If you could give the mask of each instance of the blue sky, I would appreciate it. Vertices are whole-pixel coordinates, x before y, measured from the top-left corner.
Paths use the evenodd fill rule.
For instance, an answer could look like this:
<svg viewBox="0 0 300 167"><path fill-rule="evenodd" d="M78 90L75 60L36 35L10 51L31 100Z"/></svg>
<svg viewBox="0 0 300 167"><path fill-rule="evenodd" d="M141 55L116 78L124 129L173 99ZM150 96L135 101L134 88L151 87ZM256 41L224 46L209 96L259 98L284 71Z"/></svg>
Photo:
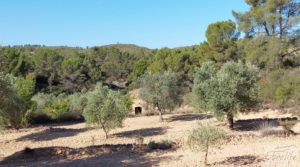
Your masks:
<svg viewBox="0 0 300 167"><path fill-rule="evenodd" d="M209 24L218 21L232 19L231 10L244 11L248 9L248 7L243 0L0 0L0 45L12 45L35 44L54 46L62 45L86 47L118 43L131 43L151 48L174 47L198 44L205 40L205 30Z"/></svg>

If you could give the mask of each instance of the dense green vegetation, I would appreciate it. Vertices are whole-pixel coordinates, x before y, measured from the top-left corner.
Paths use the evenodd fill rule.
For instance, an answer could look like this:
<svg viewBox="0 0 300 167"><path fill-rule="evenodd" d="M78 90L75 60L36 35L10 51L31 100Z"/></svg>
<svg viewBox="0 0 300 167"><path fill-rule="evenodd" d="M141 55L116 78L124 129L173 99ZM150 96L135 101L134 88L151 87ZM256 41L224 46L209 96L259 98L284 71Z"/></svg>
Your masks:
<svg viewBox="0 0 300 167"><path fill-rule="evenodd" d="M13 84L10 82L13 82L9 76L6 76L2 74L0 74L0 129L9 128L19 128L26 123L24 117L25 117L26 109L25 103L23 99L19 96L13 87Z"/></svg>
<svg viewBox="0 0 300 167"><path fill-rule="evenodd" d="M233 14L236 18L238 22L240 30L246 33L246 36L253 36L259 33L263 33L264 35L271 36L276 36L280 38L290 35L296 31L295 27L299 24L299 0L245 0L246 4L250 5L250 10L246 12L242 13L237 12L233 11Z"/></svg>
<svg viewBox="0 0 300 167"><path fill-rule="evenodd" d="M32 123L73 119L82 119L82 113L87 103L86 92L91 91L98 81L112 89L119 90L123 93L131 89L147 85L140 85L140 79L146 76L150 78L167 72L174 74L180 84L181 90L191 91L194 83L196 69L202 67L203 63L210 61L218 69L225 63L229 61L236 62L250 63L258 67L259 78L258 83L261 88L259 92L259 99L266 103L277 104L274 106L286 107L300 105L300 81L299 77L300 57L300 36L298 27L300 19L300 3L296 0L267 0L263 1L253 0L245 0L251 9L243 13L233 11L236 22L231 20L215 22L208 26L206 33L207 40L197 45L178 48L162 48L153 50L133 45L112 45L88 48L58 47L50 47L33 45L17 46L0 46L0 60L1 102L1 120L8 126L18 127L25 122ZM18 114L23 119L9 120L9 115ZM7 75L10 78L8 82Z"/></svg>

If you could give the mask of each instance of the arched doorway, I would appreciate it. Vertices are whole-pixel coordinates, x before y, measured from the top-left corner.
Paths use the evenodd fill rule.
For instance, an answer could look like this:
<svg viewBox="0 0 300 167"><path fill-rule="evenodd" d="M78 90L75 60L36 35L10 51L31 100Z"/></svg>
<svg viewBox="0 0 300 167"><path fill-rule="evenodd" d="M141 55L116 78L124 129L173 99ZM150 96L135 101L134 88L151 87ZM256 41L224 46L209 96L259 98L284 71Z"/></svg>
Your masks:
<svg viewBox="0 0 300 167"><path fill-rule="evenodd" d="M142 114L142 107L135 107L135 115L139 115Z"/></svg>

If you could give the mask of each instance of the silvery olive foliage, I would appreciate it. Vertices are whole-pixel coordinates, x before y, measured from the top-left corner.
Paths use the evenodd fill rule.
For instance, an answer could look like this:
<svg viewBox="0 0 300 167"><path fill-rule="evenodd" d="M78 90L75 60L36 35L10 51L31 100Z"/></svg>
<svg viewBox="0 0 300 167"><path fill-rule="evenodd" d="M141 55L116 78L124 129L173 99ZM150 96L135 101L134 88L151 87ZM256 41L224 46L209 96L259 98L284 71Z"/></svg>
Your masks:
<svg viewBox="0 0 300 167"><path fill-rule="evenodd" d="M189 136L188 139L188 143L189 147L193 150L200 151L204 151L205 153L205 158L204 163L207 164L207 159L210 146L211 147L217 146L220 142L224 139L225 135L224 131L213 126L207 123L208 124L199 124L197 128L195 128Z"/></svg>
<svg viewBox="0 0 300 167"><path fill-rule="evenodd" d="M142 80L142 87L139 96L150 105L155 109L157 109L160 115L160 121L162 121L163 120L162 115L165 111L170 110L168 111L172 110L177 106L179 106L182 100L182 87L180 87L179 82L175 74L168 72L164 72L166 73L161 73L149 74L145 75L143 79Z"/></svg>
<svg viewBox="0 0 300 167"><path fill-rule="evenodd" d="M101 84L96 84L95 89L87 94L87 104L84 110L83 115L85 119L87 124L96 126L102 128L105 133L106 137L107 138L108 138L108 134L110 130L121 126L123 121L128 113L131 109L131 105L128 104L128 98L130 97L122 95L118 92L113 91L108 88L109 87L104 86Z"/></svg>
<svg viewBox="0 0 300 167"><path fill-rule="evenodd" d="M194 102L196 107L203 111L210 111L214 113L217 117L222 118L225 114L229 122L230 127L233 128L233 117L238 111L245 112L257 106L258 102L258 92L257 75L258 69L254 66L249 64L245 64L241 62L228 62L223 65L218 71L212 62L207 62L198 69L196 71L193 89L194 98Z"/></svg>

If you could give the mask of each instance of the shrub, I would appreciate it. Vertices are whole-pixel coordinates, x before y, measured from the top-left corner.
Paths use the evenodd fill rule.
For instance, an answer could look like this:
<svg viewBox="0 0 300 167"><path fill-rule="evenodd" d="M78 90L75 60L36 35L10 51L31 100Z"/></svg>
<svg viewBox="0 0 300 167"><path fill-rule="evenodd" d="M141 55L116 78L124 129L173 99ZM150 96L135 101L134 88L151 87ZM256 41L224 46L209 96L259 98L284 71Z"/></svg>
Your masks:
<svg viewBox="0 0 300 167"><path fill-rule="evenodd" d="M16 84L16 88L18 96L25 100L29 108L30 106L31 99L35 92L35 85L36 81L35 80L34 75L27 75L26 78L21 77L17 78L15 84Z"/></svg>
<svg viewBox="0 0 300 167"><path fill-rule="evenodd" d="M57 96L56 96L52 94L47 94L39 93L32 98L32 100L35 104L32 111L28 113L28 117L31 123L35 123L56 122L65 121L76 120L80 118L81 118L82 111L85 104L83 103L86 103L83 97L79 96L76 94L68 96L61 94Z"/></svg>
<svg viewBox="0 0 300 167"><path fill-rule="evenodd" d="M87 96L88 101L83 113L83 115L87 123L91 125L95 125L102 128L105 133L105 137L108 138L108 134L111 129L121 126L122 122L125 118L127 114L131 109L131 106L129 106L128 102L124 96L117 92L115 92L111 90L107 87L106 86L102 86L102 84L97 84L94 90L88 93Z"/></svg>
<svg viewBox="0 0 300 167"><path fill-rule="evenodd" d="M159 143L158 147L159 149L164 150L172 148L173 144L175 144L171 141L167 140L163 140Z"/></svg>
<svg viewBox="0 0 300 167"><path fill-rule="evenodd" d="M0 129L5 128L20 128L26 125L25 112L26 114L26 108L23 102L19 97L15 96L11 97L9 97L4 100L5 97L0 99L2 101L0 105Z"/></svg>
<svg viewBox="0 0 300 167"><path fill-rule="evenodd" d="M224 139L224 132L221 130L208 124L206 125L202 124L198 124L200 125L195 129L192 132L189 136L188 139L188 144L191 149L194 150L198 151L201 150L205 152L205 161L204 159L205 164L207 164L207 160L209 149L209 147L216 146L217 146L222 139Z"/></svg>
<svg viewBox="0 0 300 167"><path fill-rule="evenodd" d="M297 134L291 129L299 122L295 120L296 121L292 121L286 120L284 121L280 121L280 124L285 130L294 135L295 134Z"/></svg>
<svg viewBox="0 0 300 167"><path fill-rule="evenodd" d="M27 116L30 123L43 123L52 121L50 116L45 110L46 107L49 106L56 97L52 94L49 94L39 93L35 95L30 99L33 101L34 105L33 109L29 112Z"/></svg>
<svg viewBox="0 0 300 167"><path fill-rule="evenodd" d="M173 147L174 143L171 141L167 140L163 140L159 142L151 141L147 144L149 145L147 145L150 150L160 149L161 150L171 149Z"/></svg>
<svg viewBox="0 0 300 167"><path fill-rule="evenodd" d="M57 120L66 120L71 119L72 115L70 113L70 103L68 98L62 95L55 98L50 104L45 107L45 112L52 118L50 119Z"/></svg>
<svg viewBox="0 0 300 167"><path fill-rule="evenodd" d="M86 93L81 92L79 93L75 93L71 95L68 97L70 104L70 111L72 116L76 119L80 119L82 116L83 111L87 103Z"/></svg>
<svg viewBox="0 0 300 167"><path fill-rule="evenodd" d="M148 148L151 150L157 149L158 148L158 144L154 141L150 141L148 144Z"/></svg>
<svg viewBox="0 0 300 167"><path fill-rule="evenodd" d="M26 108L24 101L18 96L15 89L11 83L10 82L9 78L1 74L0 75L0 129L12 127L10 128L19 128L23 126L26 122L25 118Z"/></svg>

